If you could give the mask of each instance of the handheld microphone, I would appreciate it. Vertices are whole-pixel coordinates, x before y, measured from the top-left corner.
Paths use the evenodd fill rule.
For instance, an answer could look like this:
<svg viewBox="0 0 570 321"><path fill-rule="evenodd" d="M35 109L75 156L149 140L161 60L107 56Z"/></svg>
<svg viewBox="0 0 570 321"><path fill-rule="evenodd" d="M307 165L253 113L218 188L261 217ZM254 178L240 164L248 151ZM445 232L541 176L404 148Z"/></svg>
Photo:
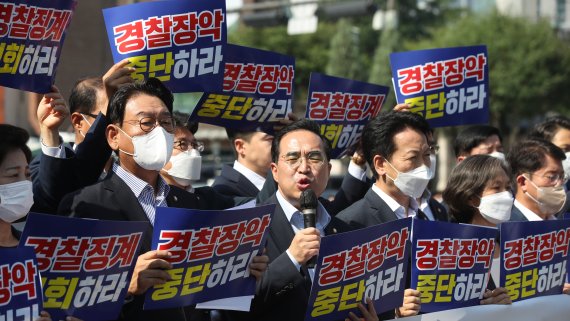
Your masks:
<svg viewBox="0 0 570 321"><path fill-rule="evenodd" d="M316 219L318 203L318 200L316 195L312 189L307 189L301 192L300 199L300 205L302 212L304 224L304 228L312 227L316 227ZM307 268L314 268L316 261L316 257L312 257L306 264Z"/></svg>

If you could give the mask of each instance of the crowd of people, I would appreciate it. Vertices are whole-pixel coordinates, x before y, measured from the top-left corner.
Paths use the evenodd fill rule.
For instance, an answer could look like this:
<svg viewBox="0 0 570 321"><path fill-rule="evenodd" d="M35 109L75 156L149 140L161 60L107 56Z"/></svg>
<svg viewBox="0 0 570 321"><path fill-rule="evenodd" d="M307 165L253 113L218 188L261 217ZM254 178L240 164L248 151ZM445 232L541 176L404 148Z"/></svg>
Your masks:
<svg viewBox="0 0 570 321"><path fill-rule="evenodd" d="M135 82L129 76L134 70L122 62L112 67L104 76L81 79L76 83L68 100L64 99L55 86L41 101L36 112L40 128L41 153L34 160L26 143L29 136L25 130L8 124L0 124L0 247L16 247L21 234L11 224L24 218L29 211L93 219L148 222L121 314L120 320L256 320L289 321L304 320L315 270L306 263L318 254L322 236L360 229L408 217L424 220L452 222L494 227L506 221L533 221L561 219L567 208L565 184L570 173L570 120L561 116L550 118L538 125L528 137L517 142L505 157L500 130L486 125L471 126L456 135L454 149L458 164L451 173L440 203L426 187L435 174L437 150L433 131L425 119L401 105L370 120L363 132L360 147L352 158L340 189L332 200L318 198L316 227L304 228L299 199L302 191L312 189L318 197L325 191L330 175L330 144L314 121L292 117L279 124L281 128L273 135L260 131L227 130L236 156L235 162L224 166L211 187L193 187L191 183L199 178L204 145L194 137L199 128L187 115L173 110L173 94L156 78ZM277 204L269 229L265 252L251 261L249 268L258 283L250 312L202 311L190 307L143 311L144 295L149 288L170 280L169 251L153 250L150 244L157 206L215 210L230 208L254 200L259 204ZM417 315L421 307L421 294L417 289L407 288L400 308L378 315L370 299L358 306L366 321L382 320ZM506 289L497 286L498 280L492 278L480 304L511 304ZM62 142L59 132L68 117L76 134L73 144ZM353 312L345 316L349 320L359 320ZM49 314L42 313L40 320L49 320ZM565 284L564 292L570 292L570 284Z"/></svg>

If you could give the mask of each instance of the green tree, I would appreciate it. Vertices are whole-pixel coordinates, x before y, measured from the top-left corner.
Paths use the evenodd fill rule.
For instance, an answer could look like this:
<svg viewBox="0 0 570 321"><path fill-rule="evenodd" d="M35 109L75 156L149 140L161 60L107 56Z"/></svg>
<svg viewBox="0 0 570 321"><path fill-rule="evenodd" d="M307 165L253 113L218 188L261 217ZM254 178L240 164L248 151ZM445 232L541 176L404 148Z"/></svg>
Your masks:
<svg viewBox="0 0 570 321"><path fill-rule="evenodd" d="M363 80L363 76L362 72L363 62L361 59L360 48L360 28L352 24L346 19L340 19L336 27L337 31L333 37L331 38L328 63L325 71L327 75L359 80Z"/></svg>
<svg viewBox="0 0 570 321"><path fill-rule="evenodd" d="M375 52L370 75L369 78L369 82L382 85L391 88L390 92L384 105L384 108L392 108L396 103L396 99L392 89L392 78L389 57L390 53L398 51L401 49L401 38L397 29L384 29L380 36L378 46Z"/></svg>

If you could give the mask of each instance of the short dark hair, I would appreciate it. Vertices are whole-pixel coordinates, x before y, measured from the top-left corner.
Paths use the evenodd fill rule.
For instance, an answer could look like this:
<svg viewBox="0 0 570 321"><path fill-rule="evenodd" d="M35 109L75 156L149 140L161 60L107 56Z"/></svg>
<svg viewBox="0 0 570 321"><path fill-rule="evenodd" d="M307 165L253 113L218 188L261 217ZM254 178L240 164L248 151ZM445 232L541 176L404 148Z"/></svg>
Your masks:
<svg viewBox="0 0 570 321"><path fill-rule="evenodd" d="M311 120L307 119L301 119L286 126L277 132L272 142L271 155L272 153L272 162L277 163L280 154L279 145L283 137L287 134L294 131L301 130L306 130L312 132L318 136L319 136L323 143L325 155L327 160L330 160L331 152L331 143L325 136L321 135L319 125L315 122Z"/></svg>
<svg viewBox="0 0 570 321"><path fill-rule="evenodd" d="M474 125L476 126L471 126L459 132L455 139L454 146L455 157L470 155L472 149L476 147L490 137L496 134L502 143L502 137L499 130L495 127L487 125Z"/></svg>
<svg viewBox="0 0 570 321"><path fill-rule="evenodd" d="M506 158L509 163L510 164L513 178L524 173L532 173L543 167L546 161L546 154L553 158L561 161L567 158L564 153L559 147L546 140L534 138L535 139L527 139L520 142L512 147Z"/></svg>
<svg viewBox="0 0 570 321"><path fill-rule="evenodd" d="M197 132L199 125L199 123L194 121L189 121L190 114L177 111L173 111L173 117L175 128L184 128L190 131L193 135Z"/></svg>
<svg viewBox="0 0 570 321"><path fill-rule="evenodd" d="M471 223L473 217L478 210L470 205L469 201L474 197L482 195L486 185L498 176L501 170L510 178L510 171L507 164L503 161L497 158L487 155L474 155L468 157L454 168L451 173L446 187L442 195L444 201L448 208L448 213L450 214L451 220L460 223Z"/></svg>
<svg viewBox="0 0 570 321"><path fill-rule="evenodd" d="M564 116L559 115L557 116L549 117L542 122L536 125L531 131L528 138L537 138L552 141L557 132L561 129L565 129L570 130L570 119Z"/></svg>
<svg viewBox="0 0 570 321"><path fill-rule="evenodd" d="M395 146L393 139L396 134L403 131L408 128L421 132L427 138L427 134L431 132L430 126L424 118L416 113L408 112L398 112L390 111L388 112L380 113L365 126L362 136L362 144L365 158L371 168L374 169L374 165L373 160L376 155L380 155L386 159L390 158L394 152ZM373 170L374 177L378 178L378 174Z"/></svg>
<svg viewBox="0 0 570 321"><path fill-rule="evenodd" d="M159 98L163 102L170 113L172 114L174 98L172 93L159 79L151 77L145 80L123 85L113 95L109 103L107 114L111 123L116 124L122 124L124 117L125 108L128 100L132 97L141 94L145 94Z"/></svg>
<svg viewBox="0 0 570 321"><path fill-rule="evenodd" d="M0 137L3 137L0 140L0 164L3 163L7 155L12 151L20 149L24 154L28 163L30 163L32 155L31 151L26 144L29 138L28 132L22 128L18 127L8 124L0 124Z"/></svg>
<svg viewBox="0 0 570 321"><path fill-rule="evenodd" d="M95 110L97 106L97 92L104 89L102 78L98 77L90 77L86 78L82 78L77 81L72 89L69 99L69 107L71 113L76 112L84 114L88 114Z"/></svg>

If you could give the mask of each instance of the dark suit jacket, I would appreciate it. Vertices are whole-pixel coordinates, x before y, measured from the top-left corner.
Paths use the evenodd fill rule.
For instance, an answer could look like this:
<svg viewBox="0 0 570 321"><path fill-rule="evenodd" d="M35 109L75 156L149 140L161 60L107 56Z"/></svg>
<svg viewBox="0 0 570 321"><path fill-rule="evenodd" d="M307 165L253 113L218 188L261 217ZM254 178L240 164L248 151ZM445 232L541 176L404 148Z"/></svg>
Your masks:
<svg viewBox="0 0 570 321"><path fill-rule="evenodd" d="M65 196L60 205L57 213L68 214L74 217L100 219L105 220L138 221L147 222L147 227L143 236L140 254L147 252L151 249L152 231L152 226L140 204L128 185L114 173L110 173L104 180ZM143 311L144 295L135 296L132 302L124 304L119 320L148 321L166 320L171 321L186 321L184 310L180 308ZM190 197L188 192L171 185L167 200L168 207L191 208L195 207L198 201Z"/></svg>
<svg viewBox="0 0 570 321"><path fill-rule="evenodd" d="M251 316L248 320L271 321L303 321L308 303L311 287L311 283L307 268L303 265L300 272L291 261L286 251L289 247L294 236L294 232L283 210L274 195L264 203L269 204L277 204L269 229L265 254L269 256L269 265L258 287L256 295L252 303ZM349 227L334 217L331 217L331 221L324 231L326 235L346 231ZM321 198L323 207L327 201Z"/></svg>
<svg viewBox="0 0 570 321"><path fill-rule="evenodd" d="M255 198L259 192L256 186L248 179L243 175L237 171L230 165L224 164L222 168L221 174L215 180L212 186L216 191L222 194L230 196L253 197Z"/></svg>
<svg viewBox="0 0 570 321"><path fill-rule="evenodd" d="M520 221L528 221L528 220L524 215L517 207L513 205L511 212L511 216L509 220L509 221L513 222Z"/></svg>
<svg viewBox="0 0 570 321"><path fill-rule="evenodd" d="M399 218L396 215L386 203L370 188L364 197L364 198L339 213L336 217L349 225L354 229L360 229L396 220Z"/></svg>
<svg viewBox="0 0 570 321"><path fill-rule="evenodd" d="M76 147L76 151L66 148L66 158L58 158L45 155L42 153L35 158L30 164L30 168L33 184L34 204L30 211L36 212L51 213L55 214L59 203L65 195L76 190L97 182L104 167L111 154L111 150L107 143L105 136L105 131L108 124L106 117L100 114L93 123L90 129L86 134L84 141Z"/></svg>
<svg viewBox="0 0 570 321"><path fill-rule="evenodd" d="M446 209L445 206L433 198L429 198L428 205L430 209L433 214L436 221L440 221L447 222L449 221L449 217Z"/></svg>

